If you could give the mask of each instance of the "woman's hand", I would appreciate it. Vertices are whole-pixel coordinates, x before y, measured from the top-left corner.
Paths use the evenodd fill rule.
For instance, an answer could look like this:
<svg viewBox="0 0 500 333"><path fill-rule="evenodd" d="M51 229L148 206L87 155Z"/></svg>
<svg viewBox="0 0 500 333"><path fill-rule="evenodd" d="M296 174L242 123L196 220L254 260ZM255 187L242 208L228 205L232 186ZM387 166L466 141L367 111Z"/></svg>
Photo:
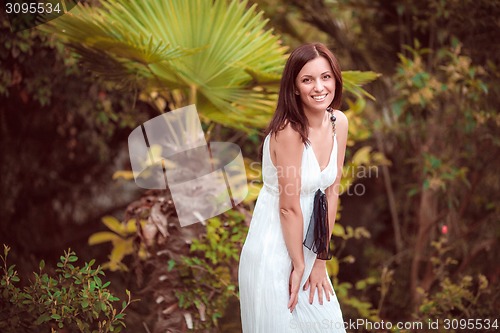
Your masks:
<svg viewBox="0 0 500 333"><path fill-rule="evenodd" d="M323 303L323 292L326 296L326 300L330 301L330 295L335 294L329 282L328 276L326 272L326 261L318 259L316 259L310 275L304 286L304 290L308 290L306 289L311 286L310 293L309 301L312 305L314 297L314 294L317 289L319 303L322 305Z"/></svg>
<svg viewBox="0 0 500 333"><path fill-rule="evenodd" d="M295 307L298 302L298 294L300 286L300 282L301 282L304 271L304 267L300 268L301 267L293 267L290 277L289 282L289 289L290 299L288 305L289 310L290 308L290 312L294 312L293 311Z"/></svg>

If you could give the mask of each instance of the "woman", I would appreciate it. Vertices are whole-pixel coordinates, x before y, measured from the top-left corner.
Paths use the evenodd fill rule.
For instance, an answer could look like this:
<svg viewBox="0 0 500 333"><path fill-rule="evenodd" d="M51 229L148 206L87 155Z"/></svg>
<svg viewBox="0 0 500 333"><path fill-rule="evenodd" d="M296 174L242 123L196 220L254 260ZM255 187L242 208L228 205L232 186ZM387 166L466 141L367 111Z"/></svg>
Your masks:
<svg viewBox="0 0 500 333"><path fill-rule="evenodd" d="M326 270L326 259L330 258L329 241L335 220L338 200L338 190L344 160L348 126L347 117L338 109L341 103L342 89L341 72L336 58L323 44L314 43L300 46L292 52L286 64L281 81L277 109L267 130L263 146L263 177L264 185L257 200L249 230L240 258L239 279L242 326L244 333L317 332L345 332L341 310Z"/></svg>

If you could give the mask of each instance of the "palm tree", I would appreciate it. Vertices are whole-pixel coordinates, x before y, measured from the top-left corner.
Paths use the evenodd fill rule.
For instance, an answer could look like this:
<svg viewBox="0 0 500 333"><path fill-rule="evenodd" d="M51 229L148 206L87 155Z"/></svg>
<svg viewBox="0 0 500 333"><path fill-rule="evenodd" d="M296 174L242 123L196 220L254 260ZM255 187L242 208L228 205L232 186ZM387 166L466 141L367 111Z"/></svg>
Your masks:
<svg viewBox="0 0 500 333"><path fill-rule="evenodd" d="M281 45L278 37L264 28L267 22L263 17L263 12L257 12L256 5L248 7L248 1L204 0L159 0L125 1L112 0L101 2L102 7L92 7L79 3L73 10L41 27L41 29L55 34L80 56L82 61L92 70L107 79L121 83L142 91L170 91L169 102L173 108L196 103L203 120L210 120L246 131L264 126L273 110L276 97L276 84L285 59L286 47Z"/></svg>
<svg viewBox="0 0 500 333"><path fill-rule="evenodd" d="M278 36L274 35L272 29L264 29L268 20L263 18L263 12L258 12L255 5L249 6L247 1L229 0L150 0L132 1L110 0L101 2L102 7L93 7L80 3L70 12L41 26L42 30L55 34L77 53L88 68L108 79L131 87L136 91L150 91L163 92L172 109L196 103L203 121L212 121L248 132L266 125L275 107L277 86L286 57L286 47L282 46ZM375 73L344 72L346 90L359 94L365 92L358 86L375 78Z"/></svg>

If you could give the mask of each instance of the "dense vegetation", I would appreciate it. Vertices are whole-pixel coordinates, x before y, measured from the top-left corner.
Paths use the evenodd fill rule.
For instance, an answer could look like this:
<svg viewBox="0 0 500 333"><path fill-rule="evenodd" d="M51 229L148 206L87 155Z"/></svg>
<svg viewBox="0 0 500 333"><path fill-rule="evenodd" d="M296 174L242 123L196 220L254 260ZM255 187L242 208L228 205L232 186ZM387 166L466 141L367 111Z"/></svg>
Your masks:
<svg viewBox="0 0 500 333"><path fill-rule="evenodd" d="M165 1L155 0L126 3L94 0L40 29L11 32L6 17L0 23L1 187L2 191L0 241L12 248L2 270L0 327L12 326L27 307L38 311L22 318L22 328L31 332L38 325L101 328L102 318L82 315L81 323L64 321L64 311L97 307L112 318L113 300L128 299L123 290L130 289L134 301L119 318L132 331L182 331L189 327L225 332L240 332L236 280L238 258L259 186L259 148L262 130L272 113L279 76L288 49L309 41L323 41L339 56L346 80L346 95L342 109L349 118L350 130L339 216L334 233L335 258L328 265L346 320L427 322L439 319L494 319L500 303L499 273L500 199L498 168L500 156L499 126L500 50L496 38L500 5L493 1L319 0L302 1L260 0L252 2L228 1ZM195 101L208 141L230 141L239 144L246 160L250 194L242 205L204 223L181 229L176 223L175 210L168 190L142 191L134 186L127 157L126 139L132 129L155 116ZM64 278L88 279L100 275L103 267L110 285L98 279L109 298L108 304L96 297L92 305L75 296L67 309L43 305L57 284L42 289L41 277L57 280L66 288L72 284ZM71 268L74 252L58 258L70 246L87 262L95 262L102 267ZM182 25L167 24L177 16L202 15L200 20L182 20ZM47 274L35 269L43 257L47 263ZM37 294L38 305L29 302Z"/></svg>

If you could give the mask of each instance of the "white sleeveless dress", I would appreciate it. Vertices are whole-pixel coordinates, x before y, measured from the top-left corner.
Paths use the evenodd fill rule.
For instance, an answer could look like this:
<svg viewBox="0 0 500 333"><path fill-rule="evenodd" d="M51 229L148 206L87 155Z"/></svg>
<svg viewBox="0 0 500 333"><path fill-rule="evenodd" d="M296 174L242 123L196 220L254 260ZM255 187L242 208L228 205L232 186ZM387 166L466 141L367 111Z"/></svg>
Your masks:
<svg viewBox="0 0 500 333"><path fill-rule="evenodd" d="M277 170L271 161L269 145L270 134L264 140L262 168L264 185L258 197L246 240L241 253L239 269L239 283L242 327L243 333L331 333L345 332L342 314L336 295L332 295L329 302L323 297L323 305L319 304L317 292L315 294L313 304L309 304L310 289L304 291L303 287L311 272L316 257L315 253L303 246L305 265L305 269L300 286L298 303L291 314L287 306L289 299L289 281L292 265L283 236L279 215L279 202ZM334 144L327 167L322 172L311 145L305 145L302 157L301 170L301 189L300 202L304 220L303 227L303 235L306 235L313 209L313 199L318 188L324 190L334 182L337 174L337 141L334 135Z"/></svg>

